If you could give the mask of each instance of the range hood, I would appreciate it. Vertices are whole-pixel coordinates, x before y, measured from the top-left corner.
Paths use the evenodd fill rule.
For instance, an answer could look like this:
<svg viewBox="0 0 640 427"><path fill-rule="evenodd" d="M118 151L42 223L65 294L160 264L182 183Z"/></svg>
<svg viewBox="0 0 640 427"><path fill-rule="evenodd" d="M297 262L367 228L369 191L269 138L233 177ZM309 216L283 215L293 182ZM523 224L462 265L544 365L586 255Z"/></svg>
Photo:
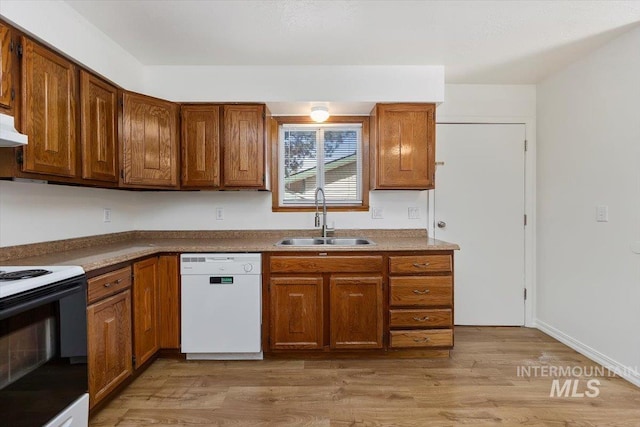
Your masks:
<svg viewBox="0 0 640 427"><path fill-rule="evenodd" d="M15 129L14 118L8 115L0 113L0 147L13 147L25 145L28 143L28 139L27 135L21 134Z"/></svg>

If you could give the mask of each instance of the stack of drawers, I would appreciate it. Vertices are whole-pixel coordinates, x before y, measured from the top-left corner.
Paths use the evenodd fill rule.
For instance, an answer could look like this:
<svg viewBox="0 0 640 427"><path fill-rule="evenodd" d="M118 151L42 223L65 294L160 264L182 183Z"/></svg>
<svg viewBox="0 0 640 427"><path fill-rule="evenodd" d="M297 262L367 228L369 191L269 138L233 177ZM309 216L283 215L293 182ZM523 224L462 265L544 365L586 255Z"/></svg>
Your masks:
<svg viewBox="0 0 640 427"><path fill-rule="evenodd" d="M440 348L451 348L453 344L453 295L452 254L406 255L389 257L390 294L389 303L390 334L389 341L390 348L413 348L417 347Z"/></svg>

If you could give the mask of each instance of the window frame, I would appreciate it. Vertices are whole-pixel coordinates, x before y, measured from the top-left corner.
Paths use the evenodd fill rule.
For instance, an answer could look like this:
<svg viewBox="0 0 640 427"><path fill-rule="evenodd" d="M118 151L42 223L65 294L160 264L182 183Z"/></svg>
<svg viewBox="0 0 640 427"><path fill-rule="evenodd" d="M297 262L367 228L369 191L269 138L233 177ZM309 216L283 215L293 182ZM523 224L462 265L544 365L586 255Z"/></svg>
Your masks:
<svg viewBox="0 0 640 427"><path fill-rule="evenodd" d="M312 125L333 124L338 125L361 124L361 166L361 202L356 203L327 204L327 211L369 211L369 191L370 187L369 176L369 116L333 116L322 123L318 123L305 116L274 116L273 126L271 130L272 150L271 174L272 202L272 212L304 212L315 211L315 205L290 205L280 204L280 193L281 189L280 176L280 129L282 125Z"/></svg>

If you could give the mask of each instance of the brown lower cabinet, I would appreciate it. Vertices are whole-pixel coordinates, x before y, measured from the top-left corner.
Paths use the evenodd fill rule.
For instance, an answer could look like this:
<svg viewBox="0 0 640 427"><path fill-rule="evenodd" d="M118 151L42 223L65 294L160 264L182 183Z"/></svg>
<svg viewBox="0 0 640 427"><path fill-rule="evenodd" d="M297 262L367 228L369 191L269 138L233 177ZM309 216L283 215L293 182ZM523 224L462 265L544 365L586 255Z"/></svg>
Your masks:
<svg viewBox="0 0 640 427"><path fill-rule="evenodd" d="M446 355L453 346L453 251L406 251L408 252L334 253L287 252L263 255L265 276L264 281L265 291L263 329L263 344L265 352L281 353L289 351L343 351L378 350L378 353L421 350L423 355Z"/></svg>
<svg viewBox="0 0 640 427"><path fill-rule="evenodd" d="M179 259L177 254L166 254L141 260L125 267L106 272L88 280L87 300L88 354L90 404L91 409L114 392L137 369L156 354L159 349L175 350L180 348L179 279Z"/></svg>
<svg viewBox="0 0 640 427"><path fill-rule="evenodd" d="M133 289L133 314L134 336L134 354L136 367L140 366L155 354L159 349L159 332L158 299L158 257L152 257L133 264L133 274L134 278Z"/></svg>
<svg viewBox="0 0 640 427"><path fill-rule="evenodd" d="M131 290L131 268L127 267L89 280L88 285L88 300L89 304L87 308L89 381L90 406L93 407L132 374Z"/></svg>

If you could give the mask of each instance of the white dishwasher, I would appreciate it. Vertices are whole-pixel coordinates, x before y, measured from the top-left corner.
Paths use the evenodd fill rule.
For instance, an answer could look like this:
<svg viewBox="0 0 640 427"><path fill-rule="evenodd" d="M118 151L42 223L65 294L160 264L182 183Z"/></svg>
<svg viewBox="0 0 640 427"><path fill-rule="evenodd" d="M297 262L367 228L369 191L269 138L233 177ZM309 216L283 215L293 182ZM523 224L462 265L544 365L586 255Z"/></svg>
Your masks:
<svg viewBox="0 0 640 427"><path fill-rule="evenodd" d="M229 360L254 359L262 359L261 340L261 254L249 253L181 253L181 315L182 351L188 359Z"/></svg>

